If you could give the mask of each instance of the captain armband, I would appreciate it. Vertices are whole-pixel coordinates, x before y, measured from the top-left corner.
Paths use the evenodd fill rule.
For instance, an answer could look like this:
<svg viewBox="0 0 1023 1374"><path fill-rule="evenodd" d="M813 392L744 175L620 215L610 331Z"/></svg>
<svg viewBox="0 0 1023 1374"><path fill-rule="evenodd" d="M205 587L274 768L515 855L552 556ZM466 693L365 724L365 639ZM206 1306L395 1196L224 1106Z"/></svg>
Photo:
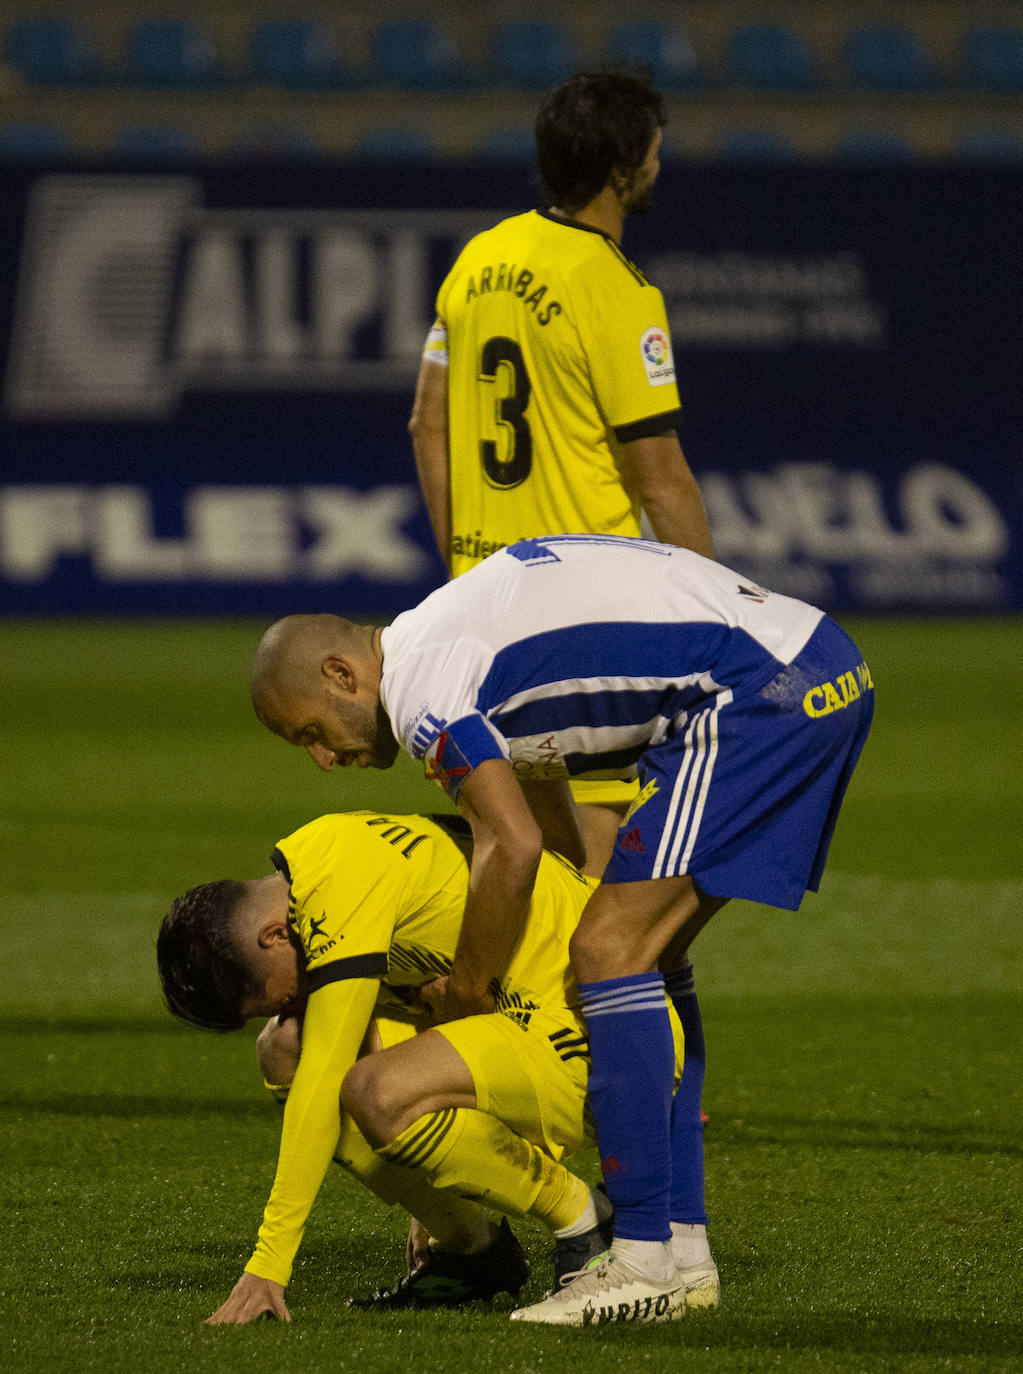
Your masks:
<svg viewBox="0 0 1023 1374"><path fill-rule="evenodd" d="M446 324L438 320L434 324L428 333L423 353L423 358L431 360L445 366L449 365Z"/></svg>

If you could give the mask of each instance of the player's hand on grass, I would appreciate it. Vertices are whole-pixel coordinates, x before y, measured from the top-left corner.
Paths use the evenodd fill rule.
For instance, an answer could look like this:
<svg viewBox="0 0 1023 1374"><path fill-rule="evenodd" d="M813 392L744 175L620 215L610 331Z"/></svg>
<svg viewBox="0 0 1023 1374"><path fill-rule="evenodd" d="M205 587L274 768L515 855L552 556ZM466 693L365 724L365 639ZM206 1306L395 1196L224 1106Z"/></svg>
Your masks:
<svg viewBox="0 0 1023 1374"><path fill-rule="evenodd" d="M430 1234L424 1225L414 1218L410 1218L406 1255L407 1268L410 1273L428 1265L430 1256L428 1243L430 1238Z"/></svg>
<svg viewBox="0 0 1023 1374"><path fill-rule="evenodd" d="M264 1316L280 1319L287 1322L291 1322L291 1314L284 1300L284 1288L278 1284L245 1271L237 1282L227 1300L206 1320L206 1324L244 1324Z"/></svg>
<svg viewBox="0 0 1023 1374"><path fill-rule="evenodd" d="M496 1007L495 999L489 990L482 994L466 994L457 989L449 976L443 976L423 985L419 994L430 1009L432 1024L439 1024L469 1016L492 1013Z"/></svg>

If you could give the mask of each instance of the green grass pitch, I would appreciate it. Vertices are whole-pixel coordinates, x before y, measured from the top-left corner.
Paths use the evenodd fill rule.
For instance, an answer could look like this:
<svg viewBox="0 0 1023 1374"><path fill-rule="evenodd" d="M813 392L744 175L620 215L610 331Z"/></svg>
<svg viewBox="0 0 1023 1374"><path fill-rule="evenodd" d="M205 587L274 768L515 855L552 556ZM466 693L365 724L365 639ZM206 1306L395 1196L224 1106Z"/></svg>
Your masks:
<svg viewBox="0 0 1023 1374"><path fill-rule="evenodd" d="M1023 704L1020 700L1021 620L851 623L879 687L875 728L840 822L823 888L795 915L733 903L695 946L709 1051L706 1149L713 1246L724 1278L722 1311L668 1326L582 1332L510 1326L502 1309L388 1318L346 1312L343 1298L398 1276L405 1227L337 1171L320 1193L289 1295L295 1324L211 1330L200 1323L225 1297L249 1253L275 1166L279 1122L254 1073L251 1035L209 1037L174 1024L161 1007L154 972L154 931L171 897L200 880L264 874L273 842L318 813L339 808L443 809L443 798L404 761L391 772L325 775L258 726L247 703L247 665L260 628L249 622L0 624L0 891L2 898L3 1166L0 1261L0 1366L19 1371L396 1371L600 1374L612 1370L748 1371L1019 1370L1023 1356L1023 940ZM535 1265L526 1298L542 1293L548 1245L536 1228L518 1225Z"/></svg>

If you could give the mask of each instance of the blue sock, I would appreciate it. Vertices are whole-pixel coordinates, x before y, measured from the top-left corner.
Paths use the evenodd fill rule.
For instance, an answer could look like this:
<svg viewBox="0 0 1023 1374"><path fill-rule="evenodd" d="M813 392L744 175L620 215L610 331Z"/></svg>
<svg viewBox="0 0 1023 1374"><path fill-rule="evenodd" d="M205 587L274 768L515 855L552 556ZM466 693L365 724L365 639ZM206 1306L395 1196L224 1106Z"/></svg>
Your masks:
<svg viewBox="0 0 1023 1374"><path fill-rule="evenodd" d="M672 1167L671 1221L689 1224L707 1224L704 1195L703 1125L701 1119L701 1101L705 1072L705 1046L700 1011L694 984L692 965L687 964L665 975L665 986L681 1022L685 1037L685 1056L683 1074L671 1107L671 1143Z"/></svg>
<svg viewBox="0 0 1023 1374"><path fill-rule="evenodd" d="M625 1239L660 1241L670 1238L671 1155L670 1122L674 1051L662 977L657 972L579 984L580 1005L587 1024L592 1063L589 1092L605 1183L615 1210L615 1235Z"/></svg>

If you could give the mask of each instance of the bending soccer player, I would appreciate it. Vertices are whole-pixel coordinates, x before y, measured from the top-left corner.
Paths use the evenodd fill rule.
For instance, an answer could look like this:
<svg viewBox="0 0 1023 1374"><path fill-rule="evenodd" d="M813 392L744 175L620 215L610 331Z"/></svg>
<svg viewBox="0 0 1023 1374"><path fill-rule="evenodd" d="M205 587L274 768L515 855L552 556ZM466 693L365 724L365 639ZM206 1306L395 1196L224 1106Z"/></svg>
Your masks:
<svg viewBox="0 0 1023 1374"><path fill-rule="evenodd" d="M367 1124L378 1152L369 1148L340 1106L342 1084L356 1060L382 993L386 1044L416 989L450 969L469 889L468 835L449 833L460 821L359 813L321 817L278 845L273 875L247 883L224 881L197 888L173 904L157 939L160 975L170 1010L196 1025L225 1030L304 1005L301 1053L286 1104L278 1169L253 1256L213 1322L246 1322L266 1313L288 1318L284 1292L311 1206L334 1153L378 1195L404 1206L428 1228L438 1246L427 1269L379 1296L373 1306L428 1305L440 1297L455 1303L520 1289L529 1270L505 1223L499 1232L465 1193L500 1211L544 1220L556 1236L555 1281L580 1268L609 1243L608 1201L556 1161L580 1148L585 1130L586 1043L568 963L568 941L594 884L552 853L540 859L529 930L490 997L493 1012L431 1030L373 1056L387 1072L388 1110L379 1107L379 1079L356 1070L346 1104Z"/></svg>
<svg viewBox="0 0 1023 1374"><path fill-rule="evenodd" d="M574 820L565 780L575 776L638 776L642 789L617 833L613 854L571 940L571 955L593 1060L589 1091L607 1189L615 1208L614 1241L606 1261L515 1317L520 1320L583 1325L595 1309L642 1310L642 1320L669 1320L688 1304L717 1302L717 1290L690 1284L689 1274L713 1267L703 1226L683 1226L679 1212L702 1162L690 1122L673 1112L672 1037L664 999L689 996L686 957L692 939L731 896L793 909L818 885L841 802L868 732L873 708L872 678L854 642L818 608L750 584L743 576L688 550L636 539L565 534L521 542L499 551L381 630L329 616L290 617L270 628L257 650L252 683L254 707L265 724L328 770L337 764L389 767L401 743L449 793L472 828L474 847L469 895L452 970L422 993L443 1020L477 1013L529 924L529 902L545 837L569 855Z"/></svg>

